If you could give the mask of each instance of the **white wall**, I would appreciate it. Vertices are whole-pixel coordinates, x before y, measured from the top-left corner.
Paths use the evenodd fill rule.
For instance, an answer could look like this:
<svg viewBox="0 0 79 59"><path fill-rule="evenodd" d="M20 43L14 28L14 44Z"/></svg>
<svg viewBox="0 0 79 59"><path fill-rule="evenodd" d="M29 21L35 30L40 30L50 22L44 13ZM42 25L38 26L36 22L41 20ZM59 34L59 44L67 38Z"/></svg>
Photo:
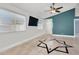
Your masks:
<svg viewBox="0 0 79 59"><path fill-rule="evenodd" d="M41 30L39 30L35 28L31 28L33 27L29 28L25 31L18 32L4 33L0 33L0 51L2 51L6 49L10 48L22 43L26 42L35 38L44 34L45 34L45 32Z"/></svg>
<svg viewBox="0 0 79 59"><path fill-rule="evenodd" d="M10 48L14 46L27 41L39 36L45 34L45 31L38 29L34 27L29 27L25 30L27 31L14 32L6 33L0 33L0 51L5 50L5 49ZM16 13L24 15L25 16L26 16L26 20L27 20L26 23L27 21L27 25L28 27L29 16L26 11L26 15L23 14L25 14L25 12L19 9L8 4L0 4L0 8L6 9Z"/></svg>
<svg viewBox="0 0 79 59"><path fill-rule="evenodd" d="M18 7L11 5L13 4L3 3L1 4L0 2L0 8L5 9L12 12L19 14L20 14L26 17L26 24L28 25L26 25L28 28L29 16L30 16L28 12L27 11L25 12L26 11L19 9L21 8L16 8ZM42 30L43 30L44 29L46 29L44 27L47 25L44 25L45 21L44 23L43 19L38 19L43 21L40 22L40 26ZM42 25L43 25L43 28L43 29L42 29ZM38 29L40 29L39 26Z"/></svg>
<svg viewBox="0 0 79 59"><path fill-rule="evenodd" d="M52 30L53 26L52 19L46 19L44 22L44 30L47 32L45 33L52 34Z"/></svg>
<svg viewBox="0 0 79 59"><path fill-rule="evenodd" d="M16 7L11 5L12 4L4 3L0 3L0 8L3 9L13 12L17 14L19 14L25 16L26 18L27 25L28 25L29 17L30 16L29 13L22 10Z"/></svg>

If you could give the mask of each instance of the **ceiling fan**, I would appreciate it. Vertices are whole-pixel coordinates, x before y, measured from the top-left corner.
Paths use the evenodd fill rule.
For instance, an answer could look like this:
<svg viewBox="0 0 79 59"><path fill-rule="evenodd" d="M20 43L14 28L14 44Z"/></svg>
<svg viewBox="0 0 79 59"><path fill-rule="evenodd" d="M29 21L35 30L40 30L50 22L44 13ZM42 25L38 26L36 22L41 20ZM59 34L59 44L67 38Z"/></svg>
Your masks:
<svg viewBox="0 0 79 59"><path fill-rule="evenodd" d="M49 10L47 11L53 13L57 13L61 12L60 9L64 8L61 6L62 7L57 7L56 9L55 4L56 3L52 3L52 5L51 5Z"/></svg>

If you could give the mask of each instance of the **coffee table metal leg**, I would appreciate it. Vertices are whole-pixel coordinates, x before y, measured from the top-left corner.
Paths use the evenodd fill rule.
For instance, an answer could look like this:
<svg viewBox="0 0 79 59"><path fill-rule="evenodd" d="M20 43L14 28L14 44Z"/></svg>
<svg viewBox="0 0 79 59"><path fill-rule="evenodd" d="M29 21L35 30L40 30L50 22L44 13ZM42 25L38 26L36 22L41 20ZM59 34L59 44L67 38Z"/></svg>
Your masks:
<svg viewBox="0 0 79 59"><path fill-rule="evenodd" d="M46 43L45 43L41 41L39 41L40 43L36 46L41 47L46 49L48 54L52 52L52 51L56 51L65 53L69 54L68 47L73 47L69 45L67 45L65 41L63 41L64 45L62 46L58 46L51 50L49 50L49 49ZM56 50L59 48L65 48L66 51ZM46 45L44 46L39 46L42 44Z"/></svg>

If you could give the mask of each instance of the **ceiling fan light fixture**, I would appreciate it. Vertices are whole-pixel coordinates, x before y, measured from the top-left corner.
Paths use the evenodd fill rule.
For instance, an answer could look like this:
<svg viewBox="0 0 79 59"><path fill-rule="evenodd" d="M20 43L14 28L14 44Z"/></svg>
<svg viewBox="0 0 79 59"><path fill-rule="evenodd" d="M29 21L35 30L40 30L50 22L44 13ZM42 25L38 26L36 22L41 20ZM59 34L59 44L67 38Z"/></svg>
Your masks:
<svg viewBox="0 0 79 59"><path fill-rule="evenodd" d="M47 10L51 13L60 13L61 12L60 9L64 8L62 6L58 7L55 7L55 3L51 3L53 4L51 5L49 10Z"/></svg>

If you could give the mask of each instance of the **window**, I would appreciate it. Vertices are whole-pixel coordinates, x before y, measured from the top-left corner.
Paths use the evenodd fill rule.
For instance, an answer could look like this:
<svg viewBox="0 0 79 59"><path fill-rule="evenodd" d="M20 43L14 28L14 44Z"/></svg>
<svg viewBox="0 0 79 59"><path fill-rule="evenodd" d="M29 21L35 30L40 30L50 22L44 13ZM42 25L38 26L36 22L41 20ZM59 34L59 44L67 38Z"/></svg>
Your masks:
<svg viewBox="0 0 79 59"><path fill-rule="evenodd" d="M26 28L26 18L22 15L12 12L9 11L4 9L0 9L0 32L7 32L20 31L24 31Z"/></svg>

